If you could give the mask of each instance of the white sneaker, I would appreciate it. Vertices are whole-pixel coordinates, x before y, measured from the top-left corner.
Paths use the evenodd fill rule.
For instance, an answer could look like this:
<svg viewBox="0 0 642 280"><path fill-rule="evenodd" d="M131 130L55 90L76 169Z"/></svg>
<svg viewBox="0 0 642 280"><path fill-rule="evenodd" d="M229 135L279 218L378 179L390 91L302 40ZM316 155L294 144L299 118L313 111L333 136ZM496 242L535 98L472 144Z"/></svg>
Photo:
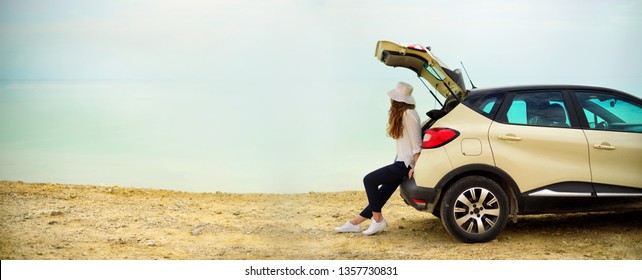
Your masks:
<svg viewBox="0 0 642 280"><path fill-rule="evenodd" d="M387 223L385 219L381 219L383 220L381 222L377 222L373 219L371 224L367 230L363 231L363 234L366 235L371 235L381 231L387 226Z"/></svg>
<svg viewBox="0 0 642 280"><path fill-rule="evenodd" d="M361 230L361 226L359 225L354 225L349 221L339 227L335 228L335 231L339 233L349 233L360 232Z"/></svg>

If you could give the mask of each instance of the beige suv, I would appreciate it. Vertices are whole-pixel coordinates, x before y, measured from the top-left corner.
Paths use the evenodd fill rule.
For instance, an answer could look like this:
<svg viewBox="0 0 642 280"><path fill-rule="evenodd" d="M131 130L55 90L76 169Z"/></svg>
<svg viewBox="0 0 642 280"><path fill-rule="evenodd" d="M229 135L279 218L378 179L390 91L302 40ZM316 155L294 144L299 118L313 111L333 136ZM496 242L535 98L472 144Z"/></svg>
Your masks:
<svg viewBox="0 0 642 280"><path fill-rule="evenodd" d="M541 85L466 90L460 70L451 71L427 49L418 45L404 46L381 40L377 45L375 56L386 65L411 69L447 99L442 108L428 112L429 120L423 124L423 150L415 168L414 178L403 182L400 189L401 195L408 204L419 210L429 212L440 218L448 232L463 242L485 242L495 239L510 219L516 221L517 215L564 212L578 212L642 208L642 99L611 89L598 87Z"/></svg>

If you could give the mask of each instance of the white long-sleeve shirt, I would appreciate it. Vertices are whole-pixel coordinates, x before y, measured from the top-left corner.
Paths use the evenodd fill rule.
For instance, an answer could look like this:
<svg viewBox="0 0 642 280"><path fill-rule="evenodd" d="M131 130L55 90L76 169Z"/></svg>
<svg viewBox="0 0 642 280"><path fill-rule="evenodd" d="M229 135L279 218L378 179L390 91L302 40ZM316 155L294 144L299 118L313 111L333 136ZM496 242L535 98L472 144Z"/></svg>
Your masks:
<svg viewBox="0 0 642 280"><path fill-rule="evenodd" d="M420 118L416 110L412 109L405 110L403 117L403 124L404 126L402 136L396 140L396 148L397 152L396 161L403 161L406 166L414 167L415 164L413 155L421 152L421 145L422 143Z"/></svg>

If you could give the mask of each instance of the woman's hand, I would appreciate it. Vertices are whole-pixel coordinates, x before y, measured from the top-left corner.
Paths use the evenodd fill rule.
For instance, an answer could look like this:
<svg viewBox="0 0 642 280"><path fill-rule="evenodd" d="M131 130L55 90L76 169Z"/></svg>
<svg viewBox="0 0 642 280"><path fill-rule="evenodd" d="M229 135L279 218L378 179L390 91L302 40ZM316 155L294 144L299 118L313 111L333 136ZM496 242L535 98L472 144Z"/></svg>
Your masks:
<svg viewBox="0 0 642 280"><path fill-rule="evenodd" d="M411 168L408 173L408 179L409 179L413 178L414 172L414 167L411 167ZM419 158L420 154L421 153L417 153L413 155L415 164L416 164Z"/></svg>

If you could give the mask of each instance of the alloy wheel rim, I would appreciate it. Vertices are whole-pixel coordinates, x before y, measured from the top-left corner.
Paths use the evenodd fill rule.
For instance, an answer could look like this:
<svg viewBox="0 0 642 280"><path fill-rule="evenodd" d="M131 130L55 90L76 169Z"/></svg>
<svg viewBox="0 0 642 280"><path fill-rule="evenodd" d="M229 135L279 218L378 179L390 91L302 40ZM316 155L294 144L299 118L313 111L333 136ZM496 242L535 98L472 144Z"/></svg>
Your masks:
<svg viewBox="0 0 642 280"><path fill-rule="evenodd" d="M482 234L493 228L497 222L500 216L500 210L501 206L498 201L494 193L484 188L478 187L474 187L466 190L459 195L456 200L453 213L455 218L456 224L464 231L471 234Z"/></svg>

